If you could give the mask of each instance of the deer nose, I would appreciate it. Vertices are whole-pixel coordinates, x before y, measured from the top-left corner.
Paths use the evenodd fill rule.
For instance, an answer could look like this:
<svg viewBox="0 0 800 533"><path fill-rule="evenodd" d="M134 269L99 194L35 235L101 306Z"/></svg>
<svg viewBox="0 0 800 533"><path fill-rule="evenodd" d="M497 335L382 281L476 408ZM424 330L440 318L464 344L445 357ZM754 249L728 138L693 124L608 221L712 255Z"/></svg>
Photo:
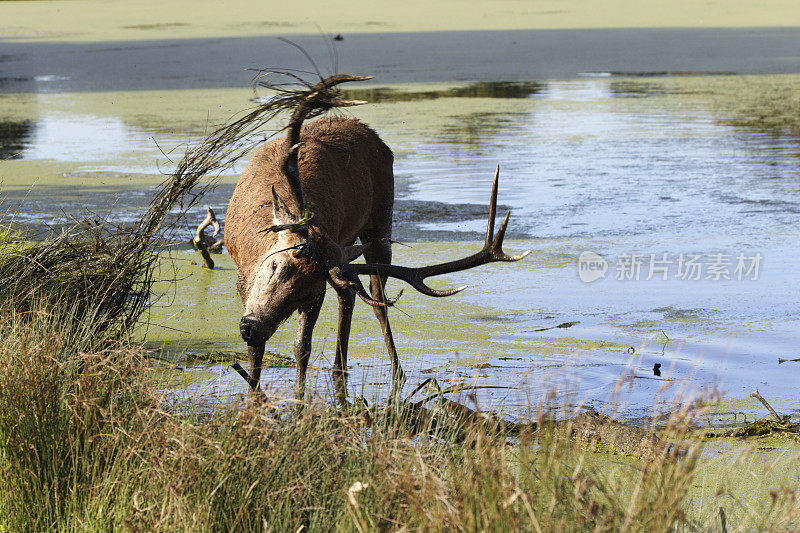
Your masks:
<svg viewBox="0 0 800 533"><path fill-rule="evenodd" d="M254 345L262 343L264 340L262 335L260 334L255 317L251 315L246 315L241 318L240 325L240 334L243 340L249 345Z"/></svg>

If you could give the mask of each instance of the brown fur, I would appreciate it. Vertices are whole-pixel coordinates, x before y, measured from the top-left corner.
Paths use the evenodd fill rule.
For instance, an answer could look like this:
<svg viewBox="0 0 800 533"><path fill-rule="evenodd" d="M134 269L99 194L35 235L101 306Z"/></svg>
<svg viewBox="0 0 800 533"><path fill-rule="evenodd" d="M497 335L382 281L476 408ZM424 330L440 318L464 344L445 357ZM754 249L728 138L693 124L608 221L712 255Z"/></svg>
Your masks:
<svg viewBox="0 0 800 533"><path fill-rule="evenodd" d="M254 389L258 388L265 344L279 325L295 311L299 311L298 330L294 347L297 369L295 397L303 400L313 330L325 296L326 283L332 283L339 300L339 319L333 375L339 401L346 402L347 350L355 293L353 289L334 284L330 274L331 265L343 265L352 259L353 251L347 248L358 238L368 246L363 252L366 260L377 263L391 263L391 232L393 197L393 154L372 129L356 120L341 118L324 118L303 127L300 131L297 171L283 169L293 139L275 139L257 149L235 188L226 216L226 245L239 270L238 290L245 306L239 331L247 344L250 361L249 385ZM382 328L396 383L402 385L402 373L394 344L385 305L373 308ZM372 299L383 300L384 277L371 274ZM305 226L292 229L287 228L302 218L303 207L297 202L303 196L313 217ZM302 195L292 195L290 177L299 174ZM278 231L264 231L274 226L286 227ZM279 201L273 201L273 186Z"/></svg>
<svg viewBox="0 0 800 533"><path fill-rule="evenodd" d="M432 296L450 296L464 287L440 292L425 285L424 278L464 270L495 261L516 261L528 254L510 257L501 249L509 214L494 234L499 165L494 175L486 243L481 251L460 259L417 269L392 266L391 233L393 198L393 154L372 129L354 119L324 118L300 128L300 122L327 85L332 83L330 78L319 82L295 111L287 138L273 141L257 149L235 189L226 217L226 245L239 270L238 288L245 307L239 330L248 347L251 369L247 379L252 389L258 389L265 345L280 324L294 312L299 311L298 328L294 346L297 374L294 397L303 402L313 330L323 303L327 282L334 288L340 304L333 378L340 403L347 403L347 354L355 295L370 303L380 324L392 366L393 396L401 394L404 379L389 323L384 287L388 275L405 281L424 294ZM367 295L358 274L370 275L371 295ZM349 263L362 252L367 265ZM366 247L350 247L358 237ZM332 105L322 100L320 107Z"/></svg>
<svg viewBox="0 0 800 533"><path fill-rule="evenodd" d="M332 117L321 119L303 126L301 133L302 145L299 152L299 169L304 193L314 217L311 225L312 231L322 231L340 246L351 245L361 234L380 232L388 221L390 226L393 203L393 154L370 127L354 119ZM278 194L295 213L301 209L294 204L286 178L280 167L287 152L284 139L274 139L257 149L236 186L228 208L225 223L225 244L239 271L239 291L243 301L248 297L249 278L253 269L267 252L273 249L278 239L278 233L261 231L273 225L271 187L275 187Z"/></svg>
<svg viewBox="0 0 800 533"><path fill-rule="evenodd" d="M297 374L294 397L303 402L313 330L325 297L326 282L332 286L340 303L333 377L340 403L347 403L347 354L355 295L371 305L381 327L392 364L393 396L401 394L404 379L388 319L387 302L384 291L387 275L401 279L422 293L432 296L449 296L463 289L435 290L423 283L426 277L468 269L494 261L516 261L529 253L514 258L501 251L508 215L495 236L494 231L499 165L494 175L486 244L480 252L461 259L416 269L392 266L391 231L394 188L392 152L369 127L353 119L324 118L303 126L304 120L328 109L364 103L359 101L339 99L336 84L368 78L337 74L282 97L267 106L272 113L294 107L286 138L269 142L257 149L234 190L226 216L226 245L239 270L238 289L244 305L239 331L248 348L251 372L245 376L252 390L258 389L265 345L280 324L296 311L300 312L294 347ZM224 138L243 130L241 120L221 131ZM370 275L371 294L367 294L358 275ZM350 264L362 252L367 264ZM351 246L358 237L364 246ZM249 114L244 123L254 119Z"/></svg>

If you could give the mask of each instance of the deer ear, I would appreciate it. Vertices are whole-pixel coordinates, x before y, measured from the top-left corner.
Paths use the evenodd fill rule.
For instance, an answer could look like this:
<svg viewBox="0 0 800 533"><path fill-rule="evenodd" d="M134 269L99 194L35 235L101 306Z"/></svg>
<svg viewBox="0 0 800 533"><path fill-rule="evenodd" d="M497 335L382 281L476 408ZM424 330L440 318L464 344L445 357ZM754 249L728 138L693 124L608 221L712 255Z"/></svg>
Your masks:
<svg viewBox="0 0 800 533"><path fill-rule="evenodd" d="M300 219L291 212L286 204L279 196L276 191L274 186L272 186L273 208L273 221L275 225L282 225L295 223Z"/></svg>

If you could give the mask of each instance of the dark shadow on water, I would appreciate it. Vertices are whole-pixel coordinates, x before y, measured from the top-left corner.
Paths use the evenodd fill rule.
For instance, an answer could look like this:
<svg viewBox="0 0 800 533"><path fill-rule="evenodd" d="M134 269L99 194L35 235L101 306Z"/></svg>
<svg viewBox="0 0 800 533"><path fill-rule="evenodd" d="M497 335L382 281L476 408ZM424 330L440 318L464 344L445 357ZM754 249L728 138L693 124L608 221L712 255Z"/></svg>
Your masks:
<svg viewBox="0 0 800 533"><path fill-rule="evenodd" d="M190 24L181 22L173 22L169 23L144 24L128 25L122 27L125 29L139 29L143 30L160 29L173 28L190 26Z"/></svg>
<svg viewBox="0 0 800 533"><path fill-rule="evenodd" d="M438 137L440 142L461 146L471 150L477 147L486 146L491 146L499 141L503 135L507 135L514 125L519 123L521 113L493 112L477 112L458 116L458 119L442 126L441 133Z"/></svg>
<svg viewBox="0 0 800 533"><path fill-rule="evenodd" d="M0 188L0 219L13 217L17 223L23 224L29 237L33 239L42 239L87 218L106 217L116 224L125 225L132 224L144 212L153 193L152 188L142 188L120 191L112 186L107 188L48 186L39 185L33 188L4 191ZM488 208L486 204L452 203L401 199L394 202L393 237L398 242L458 241L482 239L482 235L475 231L457 231L449 229L422 228L426 225L445 224L480 220L485 221ZM224 228L225 213L234 185L222 184L209 190L199 205L179 221L177 228L166 236L171 243L169 250L191 250L190 240L198 223L204 216L206 204L214 208ZM529 236L513 229L521 227L512 225L507 238L515 239ZM501 217L510 207L506 205L497 205ZM166 217L169 223L175 221L176 212Z"/></svg>
<svg viewBox="0 0 800 533"><path fill-rule="evenodd" d="M613 97L620 98L639 98L675 94L679 91L667 89L664 85L658 83L630 80L621 80L617 81L613 81L608 85Z"/></svg>
<svg viewBox="0 0 800 533"><path fill-rule="evenodd" d="M246 359L243 342L241 347L231 348L232 340L235 345L237 338L210 338L200 335L189 340L175 341L147 341L143 344L145 349L152 352L158 358L169 360L182 358L188 353L195 357L200 357L205 354L216 354L221 358L221 354L225 354L232 360ZM158 325L153 325L152 328L158 328Z"/></svg>
<svg viewBox="0 0 800 533"><path fill-rule="evenodd" d="M35 92L36 86L34 79L30 77L20 76L0 76L0 94L7 93L24 93ZM0 57L0 64L4 60Z"/></svg>
<svg viewBox="0 0 800 533"><path fill-rule="evenodd" d="M707 318L715 313L713 310L701 308L696 308L682 309L668 306L651 309L651 312L663 314L664 319L676 321L699 320L707 319Z"/></svg>
<svg viewBox="0 0 800 533"><path fill-rule="evenodd" d="M14 218L16 222L24 225L31 239L42 239L53 232L58 233L80 221L88 219L103 219L124 226L134 223L144 212L155 192L155 188L149 187L123 189L113 185L97 187L89 186L36 185L29 188L4 190L0 183L0 219ZM198 223L205 215L205 205L211 206L224 224L224 215L233 190L233 185L219 185L207 192L202 199L201 203L180 220L176 230L166 236L179 243L176 249L190 249L190 239ZM167 216L167 223L175 222L179 211L175 210Z"/></svg>
<svg viewBox="0 0 800 533"><path fill-rule="evenodd" d="M480 228L484 228L488 208L486 204L477 204L461 203L453 204L434 201L404 200L396 200L394 205L393 228L393 240L399 243L408 242L427 242L470 241L481 242L484 236L481 232L469 230L460 231L436 228L435 224L451 224L461 222L481 220ZM530 235L512 227L507 231L507 240L526 238ZM499 225L502 214L511 209L505 205L498 205L497 211L501 214L496 221Z"/></svg>
<svg viewBox="0 0 800 533"><path fill-rule="evenodd" d="M453 204L434 201L404 200L395 200L394 208L393 226L408 224L436 222L447 223L486 218L488 207L484 204L471 204L467 203ZM498 205L498 213L504 213L511 208L503 205Z"/></svg>
<svg viewBox="0 0 800 533"><path fill-rule="evenodd" d="M601 77L645 77L649 78L654 77L681 77L704 76L730 76L737 75L737 72L729 71L612 71L608 72L600 71L588 71L580 75L592 77L596 76Z"/></svg>
<svg viewBox="0 0 800 533"><path fill-rule="evenodd" d="M511 99L526 98L544 91L546 84L534 81L526 82L502 82L478 82L465 86L439 90L421 91L406 91L383 87L371 88L350 89L343 91L345 98L360 99L373 103L394 102L402 102L437 99L442 98L494 98Z"/></svg>
<svg viewBox="0 0 800 533"><path fill-rule="evenodd" d="M31 136L34 129L34 125L33 121L27 120L22 121L0 121L0 160L20 159L22 151L29 142Z"/></svg>
<svg viewBox="0 0 800 533"><path fill-rule="evenodd" d="M734 194L725 194L721 193L716 196L719 200L728 204L742 206L742 213L777 213L800 214L800 203L785 200L771 199L752 199Z"/></svg>

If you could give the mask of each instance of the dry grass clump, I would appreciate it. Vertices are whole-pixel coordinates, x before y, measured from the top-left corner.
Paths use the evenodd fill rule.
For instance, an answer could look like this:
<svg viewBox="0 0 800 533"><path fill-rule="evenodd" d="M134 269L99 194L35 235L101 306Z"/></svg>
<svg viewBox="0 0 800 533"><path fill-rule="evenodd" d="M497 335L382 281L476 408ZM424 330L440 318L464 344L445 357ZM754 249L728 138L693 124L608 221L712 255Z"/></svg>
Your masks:
<svg viewBox="0 0 800 533"><path fill-rule="evenodd" d="M62 529L80 519L80 514L92 497L98 482L106 478L117 465L127 434L139 424L136 418L147 396L137 390L140 382L130 379L140 355L133 349L100 351L87 353L74 351L74 329L63 326L70 323L63 313L81 311L77 306L66 306L60 314L55 315L40 307L31 309L29 317L5 317L0 323L0 478L3 482L0 492L0 531L39 531ZM102 339L95 339L99 346L107 343Z"/></svg>
<svg viewBox="0 0 800 533"><path fill-rule="evenodd" d="M387 409L366 428L363 412L341 413L315 402L300 413L266 399L250 398L235 407L196 419L162 409L150 386L140 354L133 350L108 350L65 356L70 350L52 315L42 313L27 321L3 321L0 335L0 531L228 531L398 531L695 531L721 528L718 510L723 501L728 514L727 531L746 530L752 523L784 530L798 526L798 508L791 486L777 485L765 497L773 499L763 517L744 505L737 509L722 495L701 505L691 499L701 444L693 437L693 409L679 407L659 431L662 441L674 445L651 448L641 460L598 454L574 435L569 423L552 424L541 418L514 439L488 434L476 425L457 427L451 436L443 426L412 428Z"/></svg>
<svg viewBox="0 0 800 533"><path fill-rule="evenodd" d="M376 420L368 430L359 414L347 416L315 403L297 417L266 401L252 399L228 411L212 414L201 422L163 411L147 387L140 356L134 351L104 351L67 357L66 339L51 315L41 313L32 320L3 322L0 346L0 476L5 481L0 500L0 528L10 531L125 530L170 531L295 531L301 527L314 531L431 530L437 531L594 529L599 530L666 530L686 522L680 509L695 465L692 453L664 452L632 468L632 475L617 483L609 475L586 464L587 448L560 429L524 433L518 443L471 430L457 446L439 426L434 437L415 435L396 419ZM682 412L669 430L679 439L686 435Z"/></svg>
<svg viewBox="0 0 800 533"><path fill-rule="evenodd" d="M7 320L12 314L15 321L32 318L34 314L46 314L52 317L51 324L58 323L61 335L66 335L67 344L77 352L95 347L98 338L119 339L126 335L147 306L153 271L158 256L131 241L132 232L102 224L97 225L86 222L42 241L27 242L21 236L6 232L0 235L0 279L5 280L0 286L0 306Z"/></svg>

